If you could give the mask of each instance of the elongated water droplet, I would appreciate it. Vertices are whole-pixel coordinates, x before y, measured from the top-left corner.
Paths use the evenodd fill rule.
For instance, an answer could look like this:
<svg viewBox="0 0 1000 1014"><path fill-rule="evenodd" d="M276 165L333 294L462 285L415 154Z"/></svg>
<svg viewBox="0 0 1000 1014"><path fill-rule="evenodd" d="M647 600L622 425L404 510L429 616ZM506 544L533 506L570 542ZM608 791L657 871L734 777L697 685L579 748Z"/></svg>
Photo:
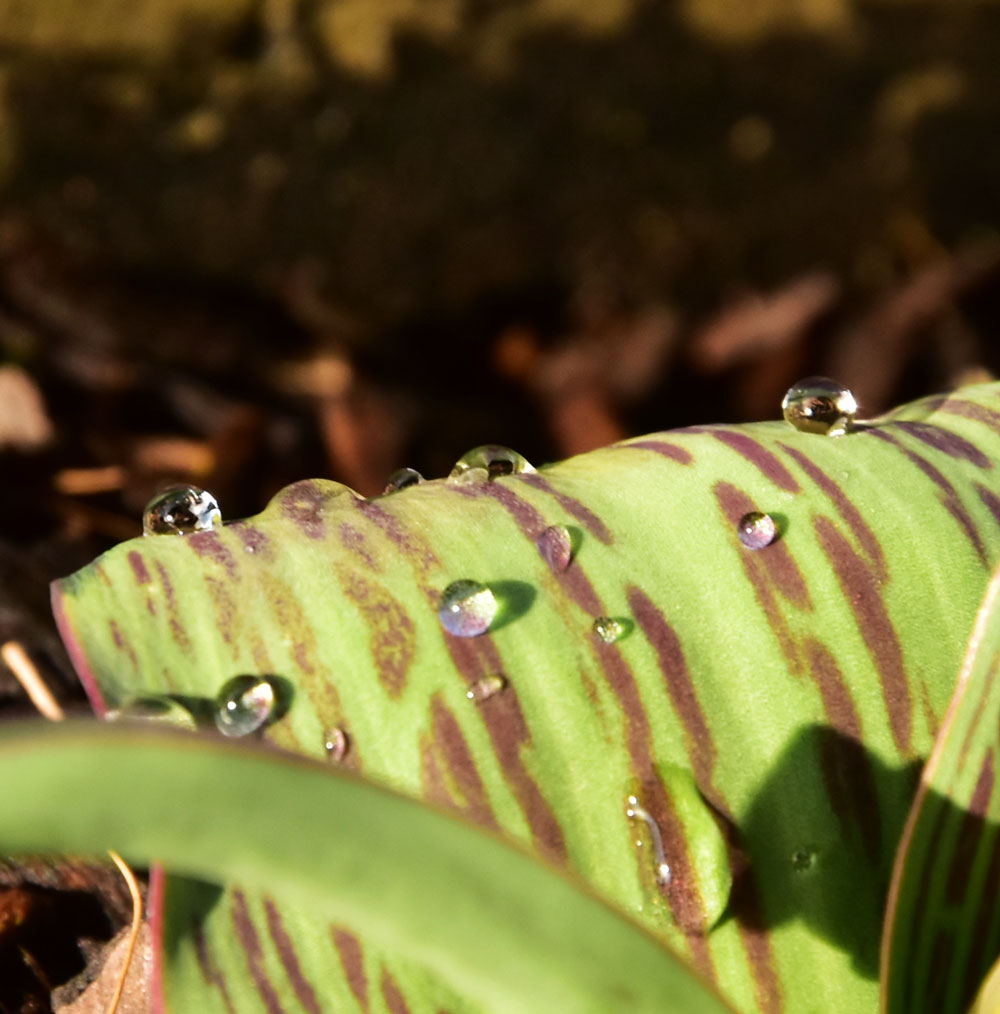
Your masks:
<svg viewBox="0 0 1000 1014"><path fill-rule="evenodd" d="M637 848L647 850L651 857L657 882L661 888L667 887L672 879L672 872L665 855L660 828L652 817L640 804L636 795L628 795L625 812L637 831L634 841Z"/></svg>
<svg viewBox="0 0 1000 1014"><path fill-rule="evenodd" d="M572 542L570 534L567 528L561 525L554 525L547 528L537 537L536 544L539 552L551 570L556 573L560 573L566 570L572 558Z"/></svg>
<svg viewBox="0 0 1000 1014"><path fill-rule="evenodd" d="M151 695L130 697L125 699L118 708L107 712L105 718L110 721L124 720L162 723L170 726L192 730L196 730L196 721L191 712L178 701L170 697Z"/></svg>
<svg viewBox="0 0 1000 1014"><path fill-rule="evenodd" d="M389 494L411 486L425 482L424 478L419 472L411 468L405 467L397 470L391 474L382 493Z"/></svg>
<svg viewBox="0 0 1000 1014"><path fill-rule="evenodd" d="M147 536L154 535L185 535L196 531L209 530L221 524L222 518L218 503L212 494L193 486L177 486L161 492L148 503L143 514L143 534Z"/></svg>
<svg viewBox="0 0 1000 1014"><path fill-rule="evenodd" d="M749 512L742 517L738 524L738 534L741 542L747 549L758 550L766 547L776 540L778 532L776 523L770 515L760 512Z"/></svg>
<svg viewBox="0 0 1000 1014"><path fill-rule="evenodd" d="M534 467L519 453L509 448L491 444L477 447L466 453L454 466L449 476L450 481L467 479L466 474L473 470L482 470L486 472L485 479L491 480L507 475L536 472Z"/></svg>
<svg viewBox="0 0 1000 1014"><path fill-rule="evenodd" d="M619 620L609 617L597 617L592 624L592 629L595 635L606 644L612 644L619 640L625 633L625 625Z"/></svg>
<svg viewBox="0 0 1000 1014"><path fill-rule="evenodd" d="M221 688L216 698L215 721L218 728L225 736L238 737L249 735L263 726L275 712L277 700L274 684L268 679L253 675L238 675L227 681Z"/></svg>
<svg viewBox="0 0 1000 1014"><path fill-rule="evenodd" d="M477 703L483 703L501 692L507 687L507 681L502 675L492 674L479 679L469 687L466 694L467 698Z"/></svg>
<svg viewBox="0 0 1000 1014"><path fill-rule="evenodd" d="M486 632L496 616L498 609L498 603L492 591L484 584L471 580L459 580L451 584L443 591L438 612L441 623L448 632L457 637L474 637Z"/></svg>
<svg viewBox="0 0 1000 1014"><path fill-rule="evenodd" d="M793 870L798 873L802 873L810 871L813 867L816 861L817 855L816 850L808 847L800 847L793 852L791 858L791 865Z"/></svg>
<svg viewBox="0 0 1000 1014"><path fill-rule="evenodd" d="M841 436L849 430L857 413L857 404L852 392L842 384L825 377L809 377L795 384L787 391L782 402L782 410L785 420L799 430L833 436Z"/></svg>
<svg viewBox="0 0 1000 1014"><path fill-rule="evenodd" d="M338 726L327 730L324 736L324 748L328 759L334 763L340 763L346 754L349 747L349 739L345 731Z"/></svg>

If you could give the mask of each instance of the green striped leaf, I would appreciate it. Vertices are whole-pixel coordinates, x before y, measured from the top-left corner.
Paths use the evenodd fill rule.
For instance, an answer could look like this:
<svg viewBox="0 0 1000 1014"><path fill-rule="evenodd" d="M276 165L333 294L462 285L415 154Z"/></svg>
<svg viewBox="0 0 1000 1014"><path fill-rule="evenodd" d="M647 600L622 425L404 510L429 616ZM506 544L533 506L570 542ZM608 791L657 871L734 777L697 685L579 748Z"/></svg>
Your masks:
<svg viewBox="0 0 1000 1014"><path fill-rule="evenodd" d="M60 628L99 711L135 694L167 694L205 703L236 673L269 674L283 681L289 707L264 738L291 751L322 759L328 729L346 734L344 766L405 793L444 806L576 873L683 955L741 1011L875 1010L880 927L894 852L915 786L915 765L927 756L947 704L964 643L1000 544L994 461L1000 458L1000 393L990 384L916 403L837 439L798 431L783 423L696 428L635 439L542 470L481 483L429 482L371 501L324 480L299 483L280 493L259 517L183 538L158 536L123 544L54 589ZM226 995L264 960L273 971L274 995L255 994L240 1011L298 1010L297 967L318 977L333 953L346 1010L366 1011L383 959L361 935L338 952L326 923L285 916L287 944L271 946L265 903L246 897L245 913L231 887L203 920L169 877L163 893L171 945L163 970L173 995L224 1012ZM457 579L483 581L497 594L502 610L487 634L454 638L438 622L440 593ZM455 1006L420 986L418 973L391 965L400 996L412 1011ZM742 545L737 524L748 511L767 512L778 523L778 540L757 551ZM565 570L551 567L535 542L550 525L569 529L575 554ZM624 636L609 645L591 631L598 616L619 619ZM236 909L256 931L233 945ZM350 985L360 961L370 988L364 999ZM489 697L476 690L497 676L507 688ZM657 837L671 876L658 876Z"/></svg>
<svg viewBox="0 0 1000 1014"><path fill-rule="evenodd" d="M1000 568L993 576L976 620L951 703L931 755L925 767L897 857L883 938L883 1010L889 1012L957 1014L968 1009L1000 952L1000 796L996 776L1000 754L1000 604Z"/></svg>
<svg viewBox="0 0 1000 1014"><path fill-rule="evenodd" d="M0 837L5 848L26 852L70 849L98 854L113 840L134 860L161 860L180 871L216 882L235 876L240 882L354 925L389 946L409 954L485 1012L538 1012L564 1009L595 1014L613 1010L726 1014L727 1006L650 936L582 889L526 854L469 825L353 777L292 756L181 734L122 728L104 729L88 725L21 729L0 739L0 760L6 788L0 796ZM301 974L297 983L300 1002L287 1010L336 1009L329 993L317 993ZM280 956L283 927L277 904L265 895L264 916ZM269 982L269 957L261 946L250 974L258 987ZM244 1011L244 986L232 983L233 1009ZM202 883L199 904L203 907L219 894ZM396 878L384 874L403 860L407 865Z"/></svg>

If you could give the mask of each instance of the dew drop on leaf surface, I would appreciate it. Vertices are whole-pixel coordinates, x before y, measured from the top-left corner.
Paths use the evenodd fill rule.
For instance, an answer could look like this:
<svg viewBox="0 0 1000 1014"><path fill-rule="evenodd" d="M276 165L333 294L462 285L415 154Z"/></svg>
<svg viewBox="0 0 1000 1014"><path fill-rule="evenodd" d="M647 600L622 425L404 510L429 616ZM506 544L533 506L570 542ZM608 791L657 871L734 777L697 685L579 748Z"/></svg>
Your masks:
<svg viewBox="0 0 1000 1014"><path fill-rule="evenodd" d="M273 716L276 706L275 686L268 679L252 675L239 675L228 680L220 689L215 702L215 722L218 728L225 736L238 737L249 735L263 726Z"/></svg>
<svg viewBox="0 0 1000 1014"><path fill-rule="evenodd" d="M625 633L625 627L623 623L611 617L597 617L592 624L592 629L595 635L602 641L607 644L612 644L619 640Z"/></svg>
<svg viewBox="0 0 1000 1014"><path fill-rule="evenodd" d="M349 740L345 731L337 726L327 730L324 735L324 747L327 759L334 763L340 763L346 754L349 747Z"/></svg>
<svg viewBox="0 0 1000 1014"><path fill-rule="evenodd" d="M841 436L849 430L857 413L857 403L851 391L839 382L823 377L809 377L793 385L786 393L781 404L784 419L798 430L832 436Z"/></svg>
<svg viewBox="0 0 1000 1014"><path fill-rule="evenodd" d="M443 627L454 636L463 637L473 637L483 634L488 630L498 611L498 603L493 593L485 584L472 580L461 580L451 583L442 593L438 614Z"/></svg>
<svg viewBox="0 0 1000 1014"><path fill-rule="evenodd" d="M758 550L767 547L776 539L778 533L776 523L770 515L760 512L749 512L742 517L738 523L738 534L741 542L747 549Z"/></svg>
<svg viewBox="0 0 1000 1014"><path fill-rule="evenodd" d="M508 683L503 676L496 674L491 674L480 679L470 686L466 693L468 699L477 703L485 702L504 690Z"/></svg>
<svg viewBox="0 0 1000 1014"><path fill-rule="evenodd" d="M632 823L636 833L634 840L637 849L645 849L651 855L657 882L661 888L668 886L672 879L672 872L666 860L660 829L653 817L640 805L636 795L628 795L626 802L625 814Z"/></svg>
<svg viewBox="0 0 1000 1014"><path fill-rule="evenodd" d="M222 523L220 508L214 496L206 491L193 486L178 486L162 491L146 505L143 516L143 534L147 536L156 535L184 535L198 531L211 530Z"/></svg>
<svg viewBox="0 0 1000 1014"><path fill-rule="evenodd" d="M390 475L382 494L389 494L421 483L425 481L421 473L412 468L406 467L397 470Z"/></svg>
<svg viewBox="0 0 1000 1014"><path fill-rule="evenodd" d="M802 847L795 850L791 856L791 865L793 870L798 873L807 872L812 869L816 861L816 850L806 847Z"/></svg>
<svg viewBox="0 0 1000 1014"><path fill-rule="evenodd" d="M118 708L107 712L106 719L112 721L120 720L154 722L195 731L196 723L193 714L179 702L169 696L131 696L122 701Z"/></svg>
<svg viewBox="0 0 1000 1014"><path fill-rule="evenodd" d="M556 573L560 573L566 570L572 558L572 542L570 534L566 527L559 525L554 525L545 529L536 539L536 545L541 556L552 571Z"/></svg>
<svg viewBox="0 0 1000 1014"><path fill-rule="evenodd" d="M535 469L524 457L514 450L503 446L490 444L477 447L469 451L457 461L449 476L449 480L474 479L492 480L504 476L523 473L534 473ZM483 477L476 472L485 472ZM468 476L471 471L474 475Z"/></svg>

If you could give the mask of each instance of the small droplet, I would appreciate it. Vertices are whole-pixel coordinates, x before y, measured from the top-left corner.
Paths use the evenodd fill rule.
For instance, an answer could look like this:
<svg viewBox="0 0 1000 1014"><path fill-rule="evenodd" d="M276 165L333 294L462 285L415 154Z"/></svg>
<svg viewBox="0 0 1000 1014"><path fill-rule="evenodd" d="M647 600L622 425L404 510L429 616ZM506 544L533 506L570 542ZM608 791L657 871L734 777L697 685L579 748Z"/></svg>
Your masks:
<svg viewBox="0 0 1000 1014"><path fill-rule="evenodd" d="M491 444L477 447L466 453L454 466L449 476L450 481L467 479L467 472L485 471L485 479L490 481L503 476L525 473L534 473L535 469L521 454L509 448Z"/></svg>
<svg viewBox="0 0 1000 1014"><path fill-rule="evenodd" d="M276 694L274 684L268 679L253 675L238 675L227 681L220 690L216 698L215 722L218 728L225 736L238 737L249 735L263 726L273 716L276 706Z"/></svg>
<svg viewBox="0 0 1000 1014"><path fill-rule="evenodd" d="M637 829L638 833L634 840L636 847L648 849L652 857L657 882L661 888L667 887L672 879L672 871L666 860L660 829L653 817L639 804L638 797L630 794L627 798L625 813Z"/></svg>
<svg viewBox="0 0 1000 1014"><path fill-rule="evenodd" d="M561 525L554 525L547 528L537 537L536 544L539 552L551 570L556 573L560 573L566 570L572 558L572 542L570 534L567 528Z"/></svg>
<svg viewBox="0 0 1000 1014"><path fill-rule="evenodd" d="M382 493L388 494L425 482L424 477L416 470L408 467L404 467L397 470L391 474Z"/></svg>
<svg viewBox="0 0 1000 1014"><path fill-rule="evenodd" d="M857 404L852 392L840 383L825 377L809 377L793 385L783 397L782 410L785 420L799 430L833 436L841 436L850 429L857 413Z"/></svg>
<svg viewBox="0 0 1000 1014"><path fill-rule="evenodd" d="M442 593L438 614L444 628L455 637L474 637L486 632L497 614L498 604L493 592L484 584L471 580L462 580L451 583Z"/></svg>
<svg viewBox="0 0 1000 1014"><path fill-rule="evenodd" d="M778 533L777 526L773 518L765 513L755 511L745 514L738 523L738 534L741 542L747 549L758 550L767 547L776 539Z"/></svg>
<svg viewBox="0 0 1000 1014"><path fill-rule="evenodd" d="M324 736L324 747L327 759L334 763L340 763L346 754L349 747L349 740L345 731L338 726L327 730Z"/></svg>
<svg viewBox="0 0 1000 1014"><path fill-rule="evenodd" d="M493 674L484 677L475 682L467 691L466 698L479 704L486 701L503 691L507 685L507 681L502 675Z"/></svg>
<svg viewBox="0 0 1000 1014"><path fill-rule="evenodd" d="M815 863L817 855L815 850L810 848L799 848L792 853L791 860L792 869L796 872L801 873L806 872L812 869Z"/></svg>
<svg viewBox="0 0 1000 1014"><path fill-rule="evenodd" d="M143 514L143 534L147 536L154 535L184 535L195 532L212 529L223 522L219 506L212 494L193 486L177 486L161 492L148 503Z"/></svg>
<svg viewBox="0 0 1000 1014"><path fill-rule="evenodd" d="M606 644L612 644L619 640L625 633L625 625L620 621L610 617L599 617L592 623L592 629L595 635Z"/></svg>
<svg viewBox="0 0 1000 1014"><path fill-rule="evenodd" d="M125 698L118 708L107 712L105 718L110 721L133 721L154 722L191 730L196 730L196 722L193 714L178 701L170 697L150 695Z"/></svg>

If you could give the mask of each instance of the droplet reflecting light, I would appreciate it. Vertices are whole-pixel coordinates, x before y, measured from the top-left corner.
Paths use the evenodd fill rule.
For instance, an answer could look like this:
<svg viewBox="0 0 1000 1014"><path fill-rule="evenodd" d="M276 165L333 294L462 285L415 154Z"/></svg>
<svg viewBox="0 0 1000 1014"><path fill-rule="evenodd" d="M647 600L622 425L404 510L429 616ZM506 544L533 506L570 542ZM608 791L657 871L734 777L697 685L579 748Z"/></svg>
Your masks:
<svg viewBox="0 0 1000 1014"><path fill-rule="evenodd" d="M215 721L218 728L225 735L233 737L246 736L260 729L274 714L277 702L274 684L268 679L252 675L240 675L232 678L223 685L216 698Z"/></svg>
<svg viewBox="0 0 1000 1014"><path fill-rule="evenodd" d="M194 731L196 727L196 721L191 712L178 701L170 697L151 695L126 698L119 707L106 713L105 718L110 721L138 721L159 723Z"/></svg>
<svg viewBox="0 0 1000 1014"><path fill-rule="evenodd" d="M334 763L340 763L346 754L349 747L349 739L345 731L338 726L327 730L324 736L324 747L327 759Z"/></svg>
<svg viewBox="0 0 1000 1014"><path fill-rule="evenodd" d="M438 614L443 627L454 636L463 637L479 636L488 630L498 611L498 603L493 593L485 584L471 580L459 580L449 585L442 593Z"/></svg>
<svg viewBox="0 0 1000 1014"><path fill-rule="evenodd" d="M449 481L468 479L467 473L479 470L485 472L484 478L491 481L502 476L525 473L534 473L536 469L521 455L512 449L498 445L489 444L474 448L461 457L453 468L449 476Z"/></svg>
<svg viewBox="0 0 1000 1014"><path fill-rule="evenodd" d="M425 482L424 477L415 469L405 467L397 470L391 474L382 493L388 494Z"/></svg>
<svg viewBox="0 0 1000 1014"><path fill-rule="evenodd" d="M177 486L161 492L148 503L143 513L143 534L147 536L156 535L184 535L199 531L212 529L221 524L222 518L218 503L212 494L193 486Z"/></svg>
<svg viewBox="0 0 1000 1014"><path fill-rule="evenodd" d="M536 545L541 556L552 571L556 573L560 573L566 570L572 560L572 542L570 534L567 528L561 525L554 525L545 529L536 539Z"/></svg>
<svg viewBox="0 0 1000 1014"><path fill-rule="evenodd" d="M787 391L782 402L782 410L785 420L799 430L833 436L841 436L850 429L857 413L857 404L853 394L848 388L836 381L823 377L809 377L795 384Z"/></svg>
<svg viewBox="0 0 1000 1014"><path fill-rule="evenodd" d="M636 848L647 848L652 857L657 882L661 888L667 887L672 881L672 872L665 855L661 831L655 820L640 804L636 795L628 795L626 803L625 815L635 824L639 825L640 836L635 838Z"/></svg>
<svg viewBox="0 0 1000 1014"><path fill-rule="evenodd" d="M625 625L620 621L611 617L597 617L592 624L592 630L597 637L606 644L612 644L619 640L625 633Z"/></svg>
<svg viewBox="0 0 1000 1014"><path fill-rule="evenodd" d="M760 512L749 512L742 517L738 524L738 535L741 542L747 549L758 550L766 547L773 543L777 537L778 532L776 523L770 515Z"/></svg>
<svg viewBox="0 0 1000 1014"><path fill-rule="evenodd" d="M482 703L502 692L507 687L507 681L502 675L492 674L478 680L467 690L466 695L468 699L477 703Z"/></svg>

